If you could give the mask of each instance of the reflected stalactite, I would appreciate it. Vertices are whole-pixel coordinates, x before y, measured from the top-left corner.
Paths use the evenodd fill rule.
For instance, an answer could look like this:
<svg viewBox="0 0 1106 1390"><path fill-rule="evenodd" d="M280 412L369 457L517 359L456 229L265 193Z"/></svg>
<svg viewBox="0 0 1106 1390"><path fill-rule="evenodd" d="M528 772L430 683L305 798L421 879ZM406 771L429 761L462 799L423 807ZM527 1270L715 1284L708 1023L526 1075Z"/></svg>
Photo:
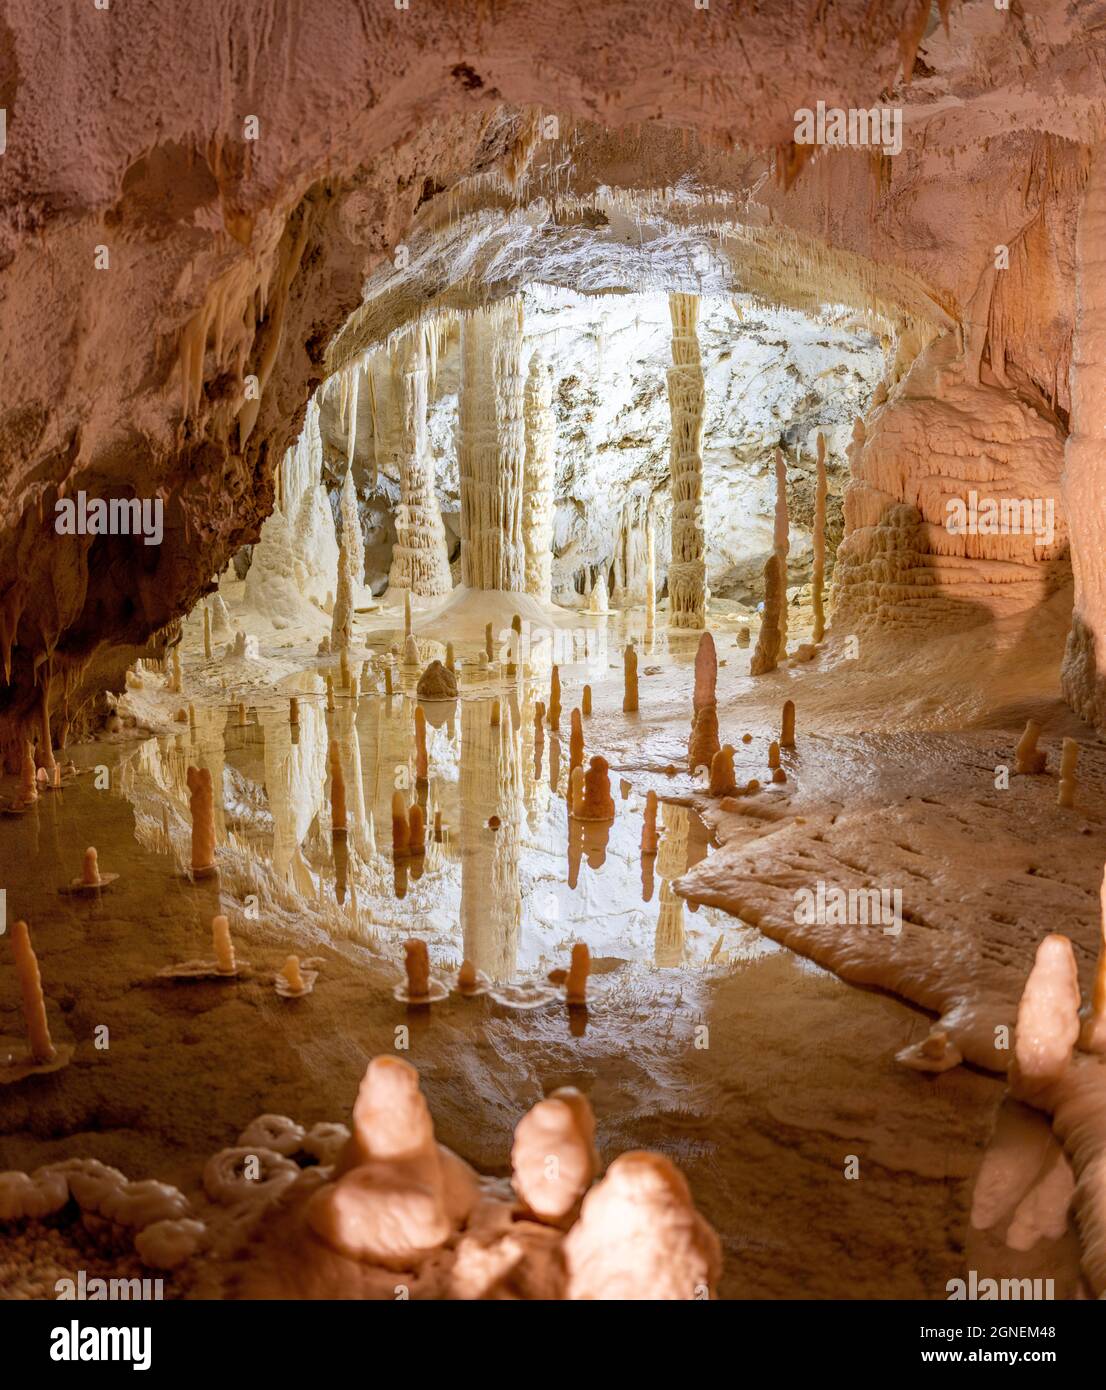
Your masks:
<svg viewBox="0 0 1106 1390"><path fill-rule="evenodd" d="M514 978L518 953L521 913L519 872L520 828L523 809L522 740L507 710L496 727L489 723L489 701L466 701L462 706L462 722L459 796L461 820L461 914L464 957L496 982ZM487 827L493 817L499 821L497 830Z"/></svg>
<svg viewBox="0 0 1106 1390"><path fill-rule="evenodd" d="M658 968L678 967L683 961L685 949L684 902L671 889L671 881L685 873L688 862L689 831L690 815L686 808L662 802L663 832L656 857L656 872L661 881L659 900L659 913L655 937L654 960Z"/></svg>
<svg viewBox="0 0 1106 1390"><path fill-rule="evenodd" d="M263 737L264 777L273 824L273 867L280 877L292 880L301 891L310 874L301 849L325 802L327 777L328 735L324 713L320 704L303 700L299 713L299 739L294 743L285 709L258 709L258 718Z"/></svg>

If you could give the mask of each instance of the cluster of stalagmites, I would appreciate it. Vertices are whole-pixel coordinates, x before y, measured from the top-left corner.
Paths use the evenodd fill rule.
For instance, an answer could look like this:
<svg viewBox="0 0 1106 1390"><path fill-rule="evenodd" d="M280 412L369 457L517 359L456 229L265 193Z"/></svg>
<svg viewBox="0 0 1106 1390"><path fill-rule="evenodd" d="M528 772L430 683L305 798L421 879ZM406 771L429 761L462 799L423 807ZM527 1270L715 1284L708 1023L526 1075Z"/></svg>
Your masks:
<svg viewBox="0 0 1106 1390"><path fill-rule="evenodd" d="M135 1246L144 1262L156 1268L177 1268L204 1248L240 1262L239 1291L255 1294L393 1298L400 1283L415 1297L585 1299L690 1299L711 1297L721 1266L720 1240L694 1207L685 1179L669 1160L658 1154L629 1151L615 1160L599 1182L594 1117L587 1099L574 1088L559 1088L533 1107L518 1124L511 1153L512 1182L480 1178L462 1159L438 1143L416 1069L398 1058L384 1055L371 1061L359 1088L351 1125L321 1124L308 1131L285 1116L262 1115L240 1135L235 1146L213 1156L203 1170L203 1190L214 1208L206 1225L191 1216L188 1201L177 1189L156 1181L133 1183L99 1161L79 1159L49 1165L31 1174L0 1173L0 1222L41 1219L60 1213L72 1198L84 1214L136 1233ZM229 1227L218 1220L218 1208L228 1209Z"/></svg>
<svg viewBox="0 0 1106 1390"><path fill-rule="evenodd" d="M715 1234L694 1208L685 1180L668 1160L657 1154L627 1153L618 1158L596 1185L595 1121L586 1098L572 1087L558 1090L536 1105L517 1125L511 1157L513 1198L499 1184L481 1180L469 1166L435 1141L432 1119L414 1068L397 1058L379 1057L368 1066L354 1109L352 1133L327 1180L313 1191L302 1209L312 1240L302 1253L326 1263L329 1254L395 1271L425 1272L428 1285L451 1297L670 1298L708 1297L720 1270L720 1246Z"/></svg>

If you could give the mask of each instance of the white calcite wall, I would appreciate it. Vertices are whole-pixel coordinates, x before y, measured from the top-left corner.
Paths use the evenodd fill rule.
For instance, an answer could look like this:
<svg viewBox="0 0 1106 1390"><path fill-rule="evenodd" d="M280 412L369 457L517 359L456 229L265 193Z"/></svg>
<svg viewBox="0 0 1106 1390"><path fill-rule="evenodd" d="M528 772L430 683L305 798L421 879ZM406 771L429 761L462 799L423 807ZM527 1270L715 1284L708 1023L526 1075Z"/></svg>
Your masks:
<svg viewBox="0 0 1106 1390"><path fill-rule="evenodd" d="M552 371L555 463L552 581L553 599L583 587L585 570L608 569L608 590L618 599L624 586L639 604L645 597L644 521L651 498L655 509L658 594L664 591L670 547L669 414L666 374L671 362L671 327L667 293L587 297L566 290L535 287L525 292L525 355L540 352ZM827 435L832 517L848 474L845 453L855 414L865 409L885 364L878 340L858 323L818 321L785 309L762 310L743 299L741 318L730 298L703 298L698 329L705 387L702 451L707 584L713 594L760 601L764 560L772 550L773 450L782 437L790 461L789 481L802 489L806 473L812 519L815 436L821 427ZM458 495L456 425L459 356L455 337L439 364L437 390L431 397L429 429L447 531L457 530ZM802 576L810 561L809 520L792 496L792 576ZM796 446L803 452L800 467L795 467Z"/></svg>

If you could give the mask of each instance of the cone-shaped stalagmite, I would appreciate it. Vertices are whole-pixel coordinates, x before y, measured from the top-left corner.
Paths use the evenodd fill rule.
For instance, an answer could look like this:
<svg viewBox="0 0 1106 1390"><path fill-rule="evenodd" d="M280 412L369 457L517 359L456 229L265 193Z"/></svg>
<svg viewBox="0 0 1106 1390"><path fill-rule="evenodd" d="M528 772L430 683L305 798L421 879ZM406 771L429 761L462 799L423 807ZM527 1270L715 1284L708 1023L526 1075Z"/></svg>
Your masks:
<svg viewBox="0 0 1106 1390"><path fill-rule="evenodd" d="M780 647L780 631L781 615L785 599L782 564L779 554L773 553L764 566L765 588L765 598L761 626L756 647L750 665L750 674L755 676L775 670L777 666L777 657Z"/></svg>
<svg viewBox="0 0 1106 1390"><path fill-rule="evenodd" d="M700 629L705 623L706 591L705 546L702 515L702 470L701 443L704 402L704 381L697 335L699 296L673 292L669 297L672 331L671 347L673 364L667 374L671 420L670 479L672 501L671 556L668 573L670 627Z"/></svg>
<svg viewBox="0 0 1106 1390"><path fill-rule="evenodd" d="M628 644L624 650L624 690L623 711L628 713L638 711L638 660L636 650L632 645Z"/></svg>
<svg viewBox="0 0 1106 1390"><path fill-rule="evenodd" d="M525 389L524 413L525 423L525 461L523 495L523 536L525 551L525 589L530 594L548 603L551 595L553 488L555 465L555 430L552 409L553 380L551 370L539 352L533 352Z"/></svg>
<svg viewBox="0 0 1106 1390"><path fill-rule="evenodd" d="M825 630L824 595L826 506L827 486L825 459L825 438L820 432L817 437L817 473L813 535L812 597L813 613L813 641L817 643L823 641Z"/></svg>
<svg viewBox="0 0 1106 1390"><path fill-rule="evenodd" d="M392 439L400 480L400 498L395 517L397 535L389 577L389 586L426 597L448 594L452 587L444 529L435 489L435 466L427 435L427 365L426 334L435 330L417 323L391 354L391 398L396 415Z"/></svg>
<svg viewBox="0 0 1106 1390"><path fill-rule="evenodd" d="M523 350L523 324L521 300L509 299L489 309L478 309L463 321L461 381L458 412L458 457L460 482L462 546L462 582L469 588L519 592L525 588L525 560L522 527L525 448Z"/></svg>

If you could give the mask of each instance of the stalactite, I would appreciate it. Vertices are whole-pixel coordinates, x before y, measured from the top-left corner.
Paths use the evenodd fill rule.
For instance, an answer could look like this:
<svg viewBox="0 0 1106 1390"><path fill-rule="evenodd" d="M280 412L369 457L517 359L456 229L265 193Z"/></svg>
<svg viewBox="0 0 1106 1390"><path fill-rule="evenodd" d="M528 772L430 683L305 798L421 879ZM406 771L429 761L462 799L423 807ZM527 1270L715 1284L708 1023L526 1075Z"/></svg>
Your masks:
<svg viewBox="0 0 1106 1390"><path fill-rule="evenodd" d="M444 529L435 491L435 468L427 433L427 331L417 324L396 348L394 369L398 378L392 398L398 411L396 451L401 493L396 515L397 536L389 579L390 586L427 598L450 593L452 586Z"/></svg>
<svg viewBox="0 0 1106 1390"><path fill-rule="evenodd" d="M814 618L813 640L816 644L823 640L825 629L824 600L825 534L827 483L825 461L825 439L820 432L817 437L817 472L813 534L812 601Z"/></svg>
<svg viewBox="0 0 1106 1390"><path fill-rule="evenodd" d="M347 429L347 469L352 470L355 456L360 372L359 368L356 364L349 374L350 378Z"/></svg>
<svg viewBox="0 0 1106 1390"><path fill-rule="evenodd" d="M671 557L668 574L670 627L700 629L705 625L706 589L705 546L701 505L702 473L701 442L704 402L704 382L697 336L699 299L694 295L673 292L669 297L672 331L671 345L673 365L667 372L671 420L670 471L672 504Z"/></svg>
<svg viewBox="0 0 1106 1390"><path fill-rule="evenodd" d="M522 369L523 327L521 300L513 299L471 314L463 321L458 455L460 475L463 583L469 588L521 592L525 585L525 565L522 529L522 500L525 457L524 384Z"/></svg>
<svg viewBox="0 0 1106 1390"><path fill-rule="evenodd" d="M548 603L551 596L553 493L555 466L555 429L552 408L553 381L551 369L538 352L533 352L525 389L525 463L523 489L523 536L525 548L526 592Z"/></svg>

